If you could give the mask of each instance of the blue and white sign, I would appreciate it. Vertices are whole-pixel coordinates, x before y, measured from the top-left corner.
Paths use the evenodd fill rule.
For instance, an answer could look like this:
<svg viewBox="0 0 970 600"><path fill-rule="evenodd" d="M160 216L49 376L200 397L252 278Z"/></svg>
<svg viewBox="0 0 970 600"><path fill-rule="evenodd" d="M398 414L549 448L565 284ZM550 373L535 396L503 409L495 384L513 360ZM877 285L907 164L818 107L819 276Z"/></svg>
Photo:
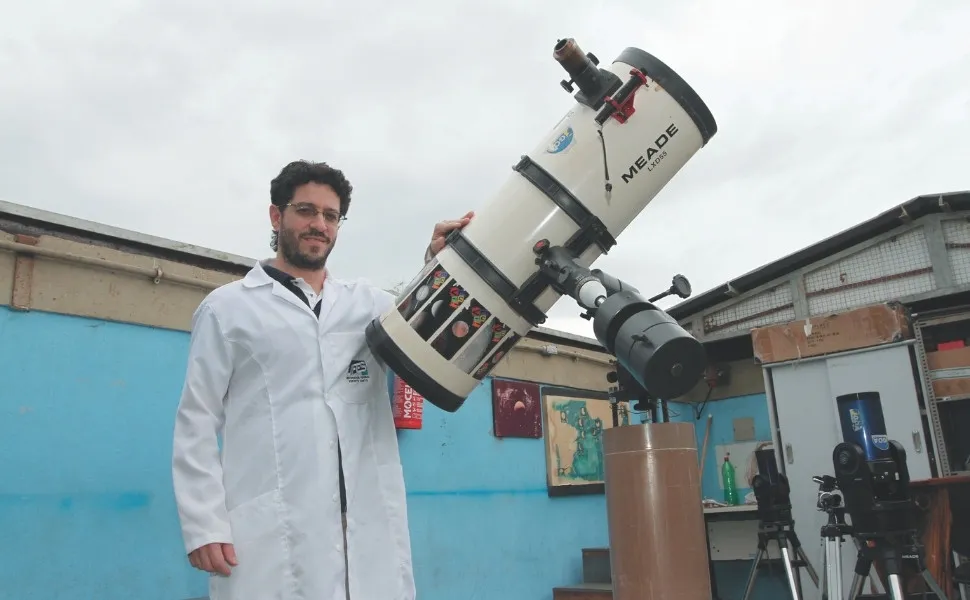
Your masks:
<svg viewBox="0 0 970 600"><path fill-rule="evenodd" d="M547 153L554 154L562 153L570 147L574 140L574 132L572 127L570 126L560 133L549 145L546 149Z"/></svg>

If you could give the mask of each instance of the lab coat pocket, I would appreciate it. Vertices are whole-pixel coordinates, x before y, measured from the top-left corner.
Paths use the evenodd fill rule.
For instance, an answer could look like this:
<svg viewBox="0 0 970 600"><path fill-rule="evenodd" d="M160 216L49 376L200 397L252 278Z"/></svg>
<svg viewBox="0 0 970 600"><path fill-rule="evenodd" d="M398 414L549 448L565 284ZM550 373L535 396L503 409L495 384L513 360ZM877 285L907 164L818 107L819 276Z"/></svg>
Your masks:
<svg viewBox="0 0 970 600"><path fill-rule="evenodd" d="M233 568L230 577L215 576L211 579L210 592L211 600L270 600L281 597L284 587L284 577L287 570L282 521L282 504L279 490L274 490L255 497L232 509L229 513L234 547L239 564Z"/></svg>

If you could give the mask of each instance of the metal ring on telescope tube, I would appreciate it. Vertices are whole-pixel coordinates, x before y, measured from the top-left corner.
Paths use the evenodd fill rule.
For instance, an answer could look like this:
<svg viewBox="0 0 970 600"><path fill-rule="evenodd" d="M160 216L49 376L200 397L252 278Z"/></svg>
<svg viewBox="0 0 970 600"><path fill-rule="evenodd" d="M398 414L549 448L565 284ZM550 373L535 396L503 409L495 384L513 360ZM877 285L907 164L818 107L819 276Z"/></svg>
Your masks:
<svg viewBox="0 0 970 600"><path fill-rule="evenodd" d="M511 308L534 326L543 323L547 317L532 302L525 302L518 296L516 287L505 275L468 240L460 230L454 230L447 238L446 242Z"/></svg>
<svg viewBox="0 0 970 600"><path fill-rule="evenodd" d="M566 188L544 169L533 161L529 156L522 156L519 163L513 168L539 189L580 227L563 245L568 250L575 256L579 256L595 243L605 255L616 243L615 238L608 230L603 222L597 217ZM534 306L534 302L548 287L548 280L538 271L527 279L513 295L514 301L520 305Z"/></svg>
<svg viewBox="0 0 970 600"><path fill-rule="evenodd" d="M599 218L597 217L564 186L543 168L536 163L528 156L524 154L513 169L518 172L551 200L583 230L592 235L592 242L596 243L605 255L616 244L616 240L609 232Z"/></svg>

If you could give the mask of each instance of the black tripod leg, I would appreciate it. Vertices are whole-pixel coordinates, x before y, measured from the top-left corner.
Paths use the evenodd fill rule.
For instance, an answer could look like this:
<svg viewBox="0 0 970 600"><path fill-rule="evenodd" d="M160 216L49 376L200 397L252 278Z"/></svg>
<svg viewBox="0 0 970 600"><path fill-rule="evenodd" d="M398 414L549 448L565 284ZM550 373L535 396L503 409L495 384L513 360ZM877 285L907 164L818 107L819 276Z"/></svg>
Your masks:
<svg viewBox="0 0 970 600"><path fill-rule="evenodd" d="M890 542L886 544L885 540L881 549L886 566L886 570L889 582L889 596L894 600L905 600L906 597L903 592L901 579L902 567L902 560L904 555L915 555L917 566L917 570L931 592L939 598L943 599L948 598L941 587L928 570L925 561L924 550L922 545L914 535L906 545Z"/></svg>
<svg viewBox="0 0 970 600"><path fill-rule="evenodd" d="M760 544L759 545L758 551L752 563L742 600L747 600L749 599L755 583L762 558L767 555L767 549Z"/></svg>
<svg viewBox="0 0 970 600"><path fill-rule="evenodd" d="M929 571L925 562L925 557L922 544L915 540L912 550L916 557L917 563L917 567L924 581L931 592L939 598L943 599L948 598L939 584Z"/></svg>
<svg viewBox="0 0 970 600"><path fill-rule="evenodd" d="M939 598L948 598L939 584L928 570L925 560L924 545L914 536L913 550L917 558L917 567L921 573L922 578L931 591Z"/></svg>
<svg viewBox="0 0 970 600"><path fill-rule="evenodd" d="M922 576L924 581L933 593L939 598L947 598L945 593L929 571L924 567L922 571Z"/></svg>
<svg viewBox="0 0 970 600"><path fill-rule="evenodd" d="M891 544L884 543L881 552L885 567L888 584L887 593L890 600L906 600L902 585L901 575L902 571L902 553L900 549Z"/></svg>
<svg viewBox="0 0 970 600"><path fill-rule="evenodd" d="M788 531L788 537L792 546L793 556L801 560L804 564L806 571L816 587L820 586L818 576L811 562L803 549L800 541L793 528ZM796 577L799 587L801 586L800 578L796 573Z"/></svg>
<svg viewBox="0 0 970 600"><path fill-rule="evenodd" d="M865 580L868 576L871 569L872 561L860 550L857 555L857 559L854 570L854 576L850 590L848 600L856 600L862 593Z"/></svg>

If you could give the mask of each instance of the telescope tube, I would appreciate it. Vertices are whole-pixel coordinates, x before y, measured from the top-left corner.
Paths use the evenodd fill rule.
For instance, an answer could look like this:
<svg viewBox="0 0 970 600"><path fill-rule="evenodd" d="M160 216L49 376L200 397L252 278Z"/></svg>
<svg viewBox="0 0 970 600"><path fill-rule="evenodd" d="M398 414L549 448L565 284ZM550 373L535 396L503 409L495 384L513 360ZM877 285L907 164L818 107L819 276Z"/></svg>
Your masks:
<svg viewBox="0 0 970 600"><path fill-rule="evenodd" d="M866 461L890 460L890 444L888 436L879 391L865 391L856 393L838 395L836 400L843 437L844 441L857 444L864 450Z"/></svg>
<svg viewBox="0 0 970 600"><path fill-rule="evenodd" d="M600 98L587 98L581 90L576 101L557 124L513 168L513 172L463 230L451 234L444 249L415 276L397 299L397 305L368 325L365 337L370 351L430 403L454 413L497 364L530 330L544 322L548 311L561 298L535 264L534 246L541 240L567 249L586 268L616 244L616 239L659 192L713 136L718 128L710 111L694 90L673 70L648 52L632 47L624 50L604 72L626 83ZM578 46L565 45L560 57L571 70L588 72L589 64L581 64Z"/></svg>

